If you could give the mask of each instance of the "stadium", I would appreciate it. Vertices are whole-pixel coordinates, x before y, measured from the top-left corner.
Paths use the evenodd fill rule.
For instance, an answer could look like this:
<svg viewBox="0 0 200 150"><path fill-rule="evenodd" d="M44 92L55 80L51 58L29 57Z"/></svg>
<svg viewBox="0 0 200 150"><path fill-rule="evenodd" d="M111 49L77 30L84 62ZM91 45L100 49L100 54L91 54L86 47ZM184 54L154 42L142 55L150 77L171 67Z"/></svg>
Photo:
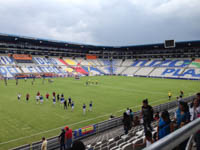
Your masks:
<svg viewBox="0 0 200 150"><path fill-rule="evenodd" d="M78 0L0 0L0 7L0 142L0 150L200 150L200 23L200 0Z"/></svg>
<svg viewBox="0 0 200 150"><path fill-rule="evenodd" d="M127 112L127 108L134 112L134 117L139 116L143 100L148 98L149 104L153 106L154 113L168 110L172 119L178 106L178 101L183 101L189 104L200 90L199 82L200 76L200 41L194 41L176 42L173 40L168 40L162 43L146 45L125 46L119 47L101 46L78 44L68 42L56 41L11 35L0 34L0 68L1 82L0 86L1 92L0 110L1 122L0 149L21 149L25 150L32 149L40 149L42 144L41 138L46 137L48 144L48 149L59 149L60 145L58 139L61 129L68 125L73 131L73 141L82 141L88 150L104 150L108 149L117 150L141 149L145 147L143 145L133 149L133 144L137 144L141 143L145 137L145 134L142 123L133 123L127 135L124 133L123 120L123 112ZM171 144L163 144L168 141L159 140L157 146L163 145L163 149L172 149L187 138L191 138L188 142L191 146L194 140L191 135L195 133L199 127L199 120L193 122L189 123L178 130L173 132L175 141ZM75 106L72 110L71 102L65 109L62 102L57 96L58 94L68 102L68 98L72 99ZM157 124L156 121L152 121L153 133L155 133ZM42 101L37 101L38 93L43 96ZM83 104L87 105L85 113L82 108ZM161 149L159 146L151 149ZM180 91L185 93L180 96ZM186 135L181 137L175 138L181 135ZM92 111L90 105L92 101ZM55 92L55 104L54 97Z"/></svg>

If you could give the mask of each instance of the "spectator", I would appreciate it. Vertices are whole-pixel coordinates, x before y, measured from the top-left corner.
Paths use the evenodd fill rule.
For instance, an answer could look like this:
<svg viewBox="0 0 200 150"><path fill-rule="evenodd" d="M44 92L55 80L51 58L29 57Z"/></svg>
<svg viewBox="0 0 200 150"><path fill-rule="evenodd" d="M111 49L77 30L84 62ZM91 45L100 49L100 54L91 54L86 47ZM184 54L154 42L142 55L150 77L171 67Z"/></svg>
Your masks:
<svg viewBox="0 0 200 150"><path fill-rule="evenodd" d="M138 116L136 116L133 122L134 126L136 126L140 125L140 121Z"/></svg>
<svg viewBox="0 0 200 150"><path fill-rule="evenodd" d="M141 144L134 144L133 146L134 148L139 147L143 147L144 146L149 147L154 141L153 140L151 131L147 130L145 133L145 138L143 143Z"/></svg>
<svg viewBox="0 0 200 150"><path fill-rule="evenodd" d="M160 117L159 116L159 112L156 112L155 117L154 115L154 120L157 121L158 121Z"/></svg>
<svg viewBox="0 0 200 150"><path fill-rule="evenodd" d="M190 120L192 121L199 117L200 117L200 107L199 102L197 98L194 98L193 102L191 103L190 112L191 115ZM196 145L198 150L200 150L200 132L197 132L195 135L194 140L195 138Z"/></svg>
<svg viewBox="0 0 200 150"><path fill-rule="evenodd" d="M151 122L153 119L153 108L149 105L148 104L148 99L144 99L146 100L143 100L143 105L141 111L141 115L143 119L144 130L146 133L147 130L147 126L152 132Z"/></svg>
<svg viewBox="0 0 200 150"><path fill-rule="evenodd" d="M158 137L157 139L160 139L166 136L172 132L173 130L173 125L172 125L168 111L163 111L161 115L161 119L160 117L157 129Z"/></svg>
<svg viewBox="0 0 200 150"><path fill-rule="evenodd" d="M59 136L60 148L60 150L65 150L65 130L63 129L62 128L61 133Z"/></svg>
<svg viewBox="0 0 200 150"><path fill-rule="evenodd" d="M186 102L180 101L178 110L176 111L175 118L176 124L176 128L179 128L183 126L189 122L190 122L190 116L188 104ZM179 149L181 150L185 150L185 148L187 144L188 139L187 139L179 145Z"/></svg>
<svg viewBox="0 0 200 150"><path fill-rule="evenodd" d="M131 127L131 120L129 114L128 116L126 112L124 112L123 117L123 121L125 134L128 134L128 131Z"/></svg>
<svg viewBox="0 0 200 150"><path fill-rule="evenodd" d="M70 127L66 126L65 129L65 145L66 149L70 149L72 144L72 130L68 128Z"/></svg>
<svg viewBox="0 0 200 150"><path fill-rule="evenodd" d="M200 107L199 102L197 98L194 98L193 102L191 103L190 110L190 116L191 114L190 119L191 121L195 120L198 116L199 113L200 115Z"/></svg>
<svg viewBox="0 0 200 150"><path fill-rule="evenodd" d="M46 141L45 137L42 138L42 143L41 150L47 150L47 139Z"/></svg>
<svg viewBox="0 0 200 150"><path fill-rule="evenodd" d="M84 143L80 141L75 141L73 144L71 149L69 150L85 150L86 149Z"/></svg>
<svg viewBox="0 0 200 150"><path fill-rule="evenodd" d="M131 122L133 122L134 114L131 108L130 111L130 116Z"/></svg>
<svg viewBox="0 0 200 150"><path fill-rule="evenodd" d="M126 111L127 115L130 115L130 109L128 107Z"/></svg>
<svg viewBox="0 0 200 150"><path fill-rule="evenodd" d="M180 101L178 110L177 110L175 115L175 119L177 126L177 128L179 128L186 124L190 121L190 117L189 108L186 102Z"/></svg>

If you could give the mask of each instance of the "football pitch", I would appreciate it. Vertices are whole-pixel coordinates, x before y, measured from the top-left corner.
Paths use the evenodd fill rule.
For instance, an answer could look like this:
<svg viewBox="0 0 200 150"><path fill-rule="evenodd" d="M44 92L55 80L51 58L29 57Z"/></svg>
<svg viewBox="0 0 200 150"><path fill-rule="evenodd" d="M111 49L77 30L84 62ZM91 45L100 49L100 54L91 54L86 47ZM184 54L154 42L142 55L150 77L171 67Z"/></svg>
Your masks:
<svg viewBox="0 0 200 150"><path fill-rule="evenodd" d="M98 76L94 77L81 77L79 81L72 78L55 78L53 83L48 83L46 79L44 84L42 83L42 79L36 79L34 85L31 84L32 79L26 81L20 80L17 86L15 80L9 80L7 86L5 86L4 81L0 81L0 150L3 150L40 140L44 136L47 138L58 135L60 132L60 128L67 125L72 128L75 129L99 122L108 119L111 114L118 116L128 107L133 108L133 112L139 110L143 99L148 98L151 105L159 105L157 104L168 102L168 91L171 91L173 101L179 94L180 90L184 90L184 96L188 96L200 91L200 81L167 79L160 79L133 77L109 76ZM75 103L74 111L72 112L70 106L66 111L60 103L53 104L52 97L53 92L61 94L63 93L66 100L70 96ZM45 99L43 104L36 104L35 96L38 91L43 95L44 99L47 92L50 94L50 98L47 102ZM87 106L87 111L89 106L90 101L93 101L93 112L86 111L86 115L83 115L82 108L84 102ZM94 84L87 85L85 84L88 79L91 81L98 81L98 85ZM30 95L30 99L28 103L25 101L25 96L28 92ZM17 101L17 94L22 93L21 101Z"/></svg>

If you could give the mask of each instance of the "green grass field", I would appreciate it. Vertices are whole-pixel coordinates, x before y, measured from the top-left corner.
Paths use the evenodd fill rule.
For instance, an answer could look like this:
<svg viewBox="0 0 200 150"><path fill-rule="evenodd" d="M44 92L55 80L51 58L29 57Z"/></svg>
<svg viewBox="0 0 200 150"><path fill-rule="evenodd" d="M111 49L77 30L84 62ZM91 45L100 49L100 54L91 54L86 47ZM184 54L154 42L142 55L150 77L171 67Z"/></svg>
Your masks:
<svg viewBox="0 0 200 150"><path fill-rule="evenodd" d="M74 129L102 121L108 119L111 113L118 116L128 107L133 107L133 111L137 111L140 107L141 103L144 98L148 98L150 103L153 105L157 105L168 101L167 96L169 89L173 95L173 100L178 95L180 90L183 90L186 96L200 91L200 86L199 81L164 79L140 78L109 76L103 76L101 77L83 77L79 80L75 80L74 78L62 78L54 79L54 83L47 83L47 80L43 85L41 79L37 79L35 84L32 87L31 82L33 80L27 80L27 83L23 80L19 80L19 84L17 87L14 80L8 80L8 86L5 86L3 81L0 81L0 149L3 150L25 144L40 140L42 136L49 137L58 135L62 126L68 125ZM72 99L75 103L75 108L73 113L70 108L66 111L58 102L54 107L52 101L52 94L53 90L57 93L64 93L65 98L72 97ZM47 91L50 93L50 100L46 101L42 104L36 104L35 97L38 90L44 97ZM88 109L88 105L91 100L93 101L93 112L87 112L84 117L82 113L82 107L83 103L86 103ZM91 80L98 80L99 84L86 86L85 83L88 78ZM25 100L25 94L30 93L30 100L27 104ZM19 91L22 95L21 101L17 101L17 94Z"/></svg>

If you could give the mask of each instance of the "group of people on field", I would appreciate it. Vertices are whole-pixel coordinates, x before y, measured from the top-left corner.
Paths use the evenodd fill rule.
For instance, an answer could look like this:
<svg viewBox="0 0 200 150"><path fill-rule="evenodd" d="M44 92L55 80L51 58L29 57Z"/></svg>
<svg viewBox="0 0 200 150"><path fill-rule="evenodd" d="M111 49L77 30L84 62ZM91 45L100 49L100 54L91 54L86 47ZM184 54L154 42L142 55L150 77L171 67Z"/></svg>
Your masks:
<svg viewBox="0 0 200 150"><path fill-rule="evenodd" d="M56 96L56 94L54 91L52 94L53 98L52 98L54 106L57 102L61 102L59 103L65 107L63 108L67 110L67 107L71 107L71 111L74 111L75 104L74 101L73 102L70 96L68 99L68 101L65 99L64 94L60 94L62 95L58 94ZM44 98L42 94L40 94L39 90L36 95L36 104L43 104L44 100ZM87 107L85 103L84 102L82 107L83 111L83 115L87 114L86 113L86 107ZM89 107L89 111L92 111L93 106L93 102L91 101L90 100ZM28 102L30 98L30 94L28 92L25 97L26 97L26 102ZM46 93L45 98L48 101L50 97L49 93ZM17 98L20 102L21 98L21 93L18 93Z"/></svg>
<svg viewBox="0 0 200 150"><path fill-rule="evenodd" d="M183 98L184 94L184 93L181 89L180 91L180 95L176 97L178 99L176 100L181 100ZM170 90L168 93L168 99L171 100L172 96L172 92Z"/></svg>
<svg viewBox="0 0 200 150"><path fill-rule="evenodd" d="M178 109L173 113L175 114L173 118L170 118L170 114L167 110L163 110L165 111L159 113L159 112L154 113L154 111L151 105L149 105L148 100L148 99L143 100L141 110L141 114L138 116L134 116L134 114L131 114L133 110L127 109L124 113L123 118L124 128L125 134L128 134L128 132L134 125L134 121L136 117L139 118L138 124L136 125L143 124L144 128L145 138L144 142L141 144L135 144L132 146L137 147L144 146L148 147L150 145L154 142L163 138L174 131L182 127L188 123L198 118L200 118L200 93L197 93L195 97L190 105L186 102L182 100L179 99L178 103ZM195 135L195 139L197 150L200 150L200 129ZM178 146L178 149L182 150L186 147L188 139L187 139ZM156 130L152 128L151 124L152 122L153 121L157 121L157 125Z"/></svg>

